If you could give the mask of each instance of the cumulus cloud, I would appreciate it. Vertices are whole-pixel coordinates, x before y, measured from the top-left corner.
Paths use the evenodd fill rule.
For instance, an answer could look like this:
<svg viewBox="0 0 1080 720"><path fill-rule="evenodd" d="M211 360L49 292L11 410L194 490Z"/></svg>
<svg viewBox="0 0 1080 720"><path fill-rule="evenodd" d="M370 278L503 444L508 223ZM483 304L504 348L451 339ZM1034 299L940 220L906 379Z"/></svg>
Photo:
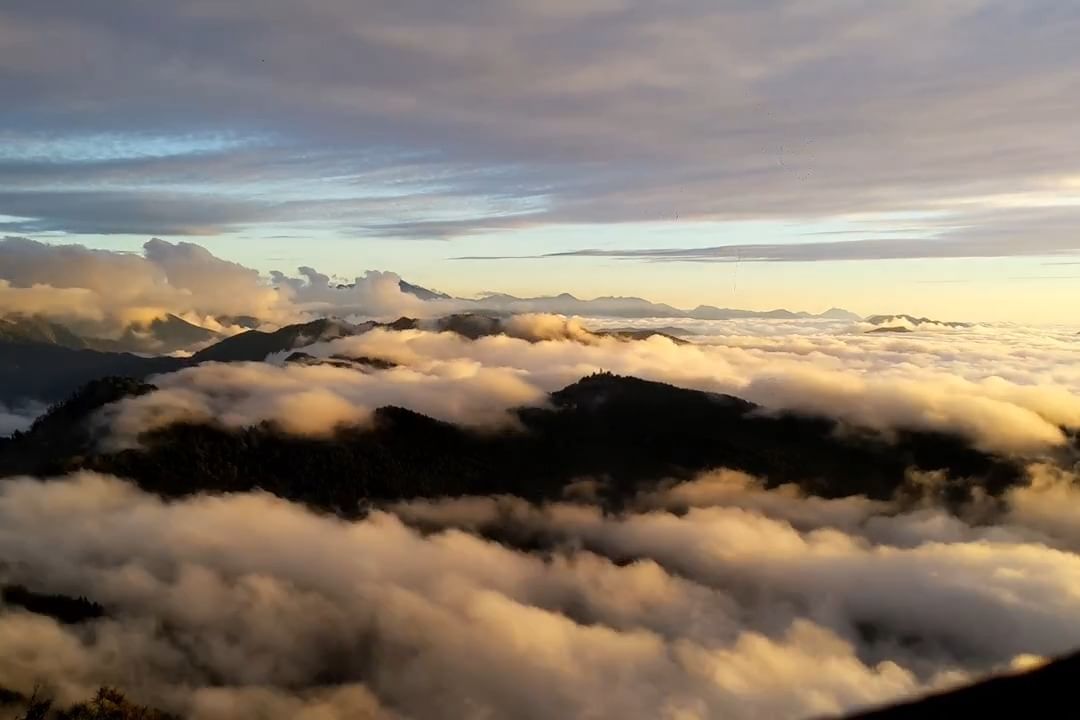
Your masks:
<svg viewBox="0 0 1080 720"><path fill-rule="evenodd" d="M512 316L502 326L502 330L508 336L534 342L558 340L565 340L588 343L602 342L602 340L589 330L579 318L567 318L556 315L531 313Z"/></svg>
<svg viewBox="0 0 1080 720"><path fill-rule="evenodd" d="M30 583L40 591L87 595L105 606L108 616L70 627L11 607L0 608L0 678L21 691L45 680L65 702L81 698L102 682L122 685L136 699L206 720L240 715L279 718L679 717L796 718L830 715L959 682L1032 656L1048 656L1078 645L1080 557L1032 540L1032 529L1016 516L994 527L970 524L930 507L911 509L859 499L809 499L789 488L765 490L752 477L721 471L645 496L617 516L575 502L533 506L513 498L470 498L397 504L350 523L259 493L165 501L114 478L87 473L46 481L18 477L0 484L0 582ZM478 536L501 525L545 535L545 553L531 553ZM945 520L957 526L952 538L939 532ZM891 526L905 541L888 540Z"/></svg>
<svg viewBox="0 0 1080 720"><path fill-rule="evenodd" d="M293 301L302 310L344 316L356 315L364 317L394 318L406 315L425 317L435 314L452 312L462 306L462 302L449 299L425 300L401 289L401 277L392 272L378 271L369 271L349 282L336 282L326 275L310 267L304 266L297 269L301 277L292 277L277 271L271 273L275 286L289 289Z"/></svg>
<svg viewBox="0 0 1080 720"><path fill-rule="evenodd" d="M1007 493L1006 500L1008 511L1006 519L1011 522L1035 529L1044 534L1047 543L1074 552L1080 551L1080 478L1076 472L1048 464L1038 464L1029 468L1031 482L1028 486L1013 488Z"/></svg>
<svg viewBox="0 0 1080 720"><path fill-rule="evenodd" d="M350 283L338 283L306 266L298 279L278 272L264 278L254 269L216 257L201 245L187 242L172 243L154 238L145 243L141 254L90 249L81 245L54 245L16 237L0 239L0 314L39 315L60 321L89 334L115 337L129 327L171 314L224 335L242 330L236 319L250 317L269 328L325 315L394 318L407 314L426 316L452 311L460 305L450 301L426 301L399 288L400 277L392 273L370 272Z"/></svg>
<svg viewBox="0 0 1080 720"><path fill-rule="evenodd" d="M509 408L543 402L545 393L511 369L490 368L462 359L429 364L419 371L406 367L368 373L347 366L289 364L282 366L260 363L207 364L154 378L158 391L125 400L104 410L104 420L111 426L113 443L121 447L132 445L140 433L178 422L218 423L228 427L247 427L270 421L288 433L324 437L343 425L366 426L374 410L387 405L403 406L445 421L483 428L512 425Z"/></svg>
<svg viewBox="0 0 1080 720"><path fill-rule="evenodd" d="M303 349L316 358L349 357L378 358L398 365L382 372L329 366L201 366L155 379L162 391L126 401L111 411L117 433L128 441L138 428L164 425L176 417L217 421L236 426L271 420L300 432L329 432L336 422L362 421L380 404L394 404L464 424L489 425L517 405L539 403L545 395L600 369L702 390L732 394L759 403L766 409L822 415L886 433L899 429L937 430L959 434L991 452L1039 454L1067 444L1064 428L1080 428L1080 376L1074 368L1077 348L1052 335L1002 327L989 334L978 329L944 338L899 339L845 333L835 324L811 324L809 332L793 323L770 329L760 322L723 324L726 335L700 335L693 344L679 345L660 335L631 343L586 332L579 320L534 315L510 319L507 334L468 339L452 332L376 330ZM313 410L300 429L289 408L308 396L313 407L333 409L325 423ZM742 334L748 329L775 335Z"/></svg>
<svg viewBox="0 0 1080 720"><path fill-rule="evenodd" d="M0 306L4 313L65 317L70 319L99 321L103 319L103 311L92 304L93 292L85 288L59 288L39 283L28 286L15 286L8 280L0 280Z"/></svg>
<svg viewBox="0 0 1080 720"><path fill-rule="evenodd" d="M559 504L536 507L511 497L417 500L393 505L390 509L408 522L424 528L457 527L498 536L542 538L548 546L583 547L613 559L654 560L667 570L710 586L722 587L747 603L763 598L824 611L814 619L901 633L891 640L935 638L924 650L949 656L1012 655L1041 635L1042 653L1063 653L1077 644L1075 635L1057 639L1043 620L1059 600L1071 606L1075 577L1075 534L1068 529L1072 510L1061 502L1066 492L1071 500L1080 478L1074 473L1038 465L1028 468L1030 484L1014 489L992 517L977 507L965 511L982 519L968 521L945 511L930 500L881 502L858 497L829 500L806 496L791 485L765 491L755 478L725 469L639 497L632 510L613 518L590 506ZM1042 560L1062 561L1073 568L1057 590L1043 597ZM1001 571L998 580L985 584L971 575ZM987 623L1008 629L986 634ZM763 623L771 622L770 609L763 609Z"/></svg>
<svg viewBox="0 0 1080 720"><path fill-rule="evenodd" d="M89 249L80 245L52 245L10 236L0 243L0 312L38 314L70 323L75 327L114 336L132 323L143 323L170 313L186 317L197 324L215 316L250 315L269 321L282 321L297 317L270 285L260 281L257 271L215 257L202 247L191 243L172 244L156 239L146 242L143 255Z"/></svg>

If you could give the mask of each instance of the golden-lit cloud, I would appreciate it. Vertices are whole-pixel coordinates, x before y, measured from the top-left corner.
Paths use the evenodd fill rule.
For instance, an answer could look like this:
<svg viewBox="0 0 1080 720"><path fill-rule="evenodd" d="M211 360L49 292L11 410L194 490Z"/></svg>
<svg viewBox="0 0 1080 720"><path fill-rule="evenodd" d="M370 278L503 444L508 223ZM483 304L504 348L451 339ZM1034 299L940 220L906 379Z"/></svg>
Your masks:
<svg viewBox="0 0 1080 720"><path fill-rule="evenodd" d="M9 608L0 608L1 672L8 686L24 688L45 680L64 702L79 699L103 683L122 684L134 698L205 720L256 714L270 718L511 717L815 717L873 705L1064 651L1078 644L1080 558L1042 541L1052 522L1007 510L990 524L967 522L933 506L809 498L790 488L764 489L748 475L720 471L644 496L615 516L587 504L532 505L511 497L397 503L356 521L339 520L260 493L165 501L114 478L85 473L54 480L8 479L0 488L0 548L7 560L0 581L32 583L38 590L88 596L105 606L108 616L78 627ZM531 530L548 552L542 556L483 539L473 532L498 533ZM1024 492L1030 501L1052 500L1037 478Z"/></svg>

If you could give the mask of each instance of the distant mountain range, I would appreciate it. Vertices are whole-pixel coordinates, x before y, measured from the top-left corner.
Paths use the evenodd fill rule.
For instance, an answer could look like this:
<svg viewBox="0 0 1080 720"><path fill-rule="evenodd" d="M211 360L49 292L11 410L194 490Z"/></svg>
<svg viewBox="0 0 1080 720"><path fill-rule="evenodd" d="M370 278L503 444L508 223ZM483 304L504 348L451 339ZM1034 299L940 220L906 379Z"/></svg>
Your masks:
<svg viewBox="0 0 1080 720"><path fill-rule="evenodd" d="M867 331L869 333L907 333L914 332L920 329L932 327L944 327L958 329L973 327L971 323L948 321L941 321L923 317L918 317L906 314L896 314L892 315L876 315L866 318L865 322L876 327Z"/></svg>
<svg viewBox="0 0 1080 720"><path fill-rule="evenodd" d="M584 316L625 318L629 319L656 318L711 320L755 319L791 320L806 319L824 319L856 322L862 319L859 315L840 308L834 308L819 314L778 309L766 311L745 310L702 305L688 310L661 303L655 303L639 297L601 297L587 300L578 298L568 293L552 296L521 298L510 295L494 293L482 296L474 301L476 311L495 311L511 313L540 312Z"/></svg>
<svg viewBox="0 0 1080 720"><path fill-rule="evenodd" d="M134 323L128 326L120 337L116 339L89 337L78 334L68 327L40 316L14 314L0 318L0 342L35 342L77 350L95 350L109 352L125 352L155 354L168 354L214 340L219 337L216 333L188 322L177 316L170 314L146 323Z"/></svg>
<svg viewBox="0 0 1080 720"><path fill-rule="evenodd" d="M371 321L355 324L332 318L325 318L287 326L272 332L251 330L220 340L189 357L145 356L105 349L109 347L81 338L62 326L36 319L24 322L0 324L0 402L8 404L30 401L50 403L61 400L83 384L95 379L110 376L121 376L142 379L154 374L173 371L205 362L260 362L275 353L285 353L316 343L364 333L378 327L396 331L422 328L455 333L471 339L509 333L506 317L465 313L429 320L404 317L389 323ZM590 333L594 338L611 337L621 340L642 340L652 336L663 336L680 345L688 341L660 330L624 328ZM167 319L157 326L159 333L170 332L174 338L187 330ZM313 358L308 362L333 362L341 358L324 361Z"/></svg>
<svg viewBox="0 0 1080 720"><path fill-rule="evenodd" d="M763 311L723 308L707 305L700 305L692 309L682 309L663 303L655 303L639 297L604 296L592 299L581 299L567 293L551 296L524 298L502 293L488 293L475 298L461 298L435 291L400 280L399 285L400 290L424 300L447 300L462 304L463 308L476 313L528 313L535 312L598 317L645 318L670 318L712 320L747 319L775 319L784 320L807 319L829 319L855 322L861 320L861 316L840 308L832 308L820 314L779 309Z"/></svg>
<svg viewBox="0 0 1080 720"><path fill-rule="evenodd" d="M400 280L398 284L400 290L405 293L411 294L425 301L436 300L448 300L453 298L450 295L432 290Z"/></svg>
<svg viewBox="0 0 1080 720"><path fill-rule="evenodd" d="M145 356L108 349L110 345L80 338L62 326L38 320L16 323L0 323L0 403L12 404L27 401L54 402L64 398L80 386L94 379L110 376L141 378L209 361L230 362L263 360L270 354L369 330L375 323L356 326L332 319L320 319L307 323L287 326L275 332L249 331L224 339L189 357ZM158 329L175 330L179 327L166 319Z"/></svg>
<svg viewBox="0 0 1080 720"><path fill-rule="evenodd" d="M538 313L634 319L657 318L712 320L755 319L785 320L820 319L857 322L861 317L844 309L834 308L819 314L786 310L755 311L700 305L690 311L636 297L602 297L591 299L580 299L570 294L524 298L492 292L477 299L458 298L399 279L398 286L401 291L426 302L447 301L447 311L461 310L460 315L496 317L524 313ZM39 343L71 349L158 355L166 355L202 348L222 338L218 333L191 323L172 313L143 323L130 324L118 338L91 337L67 325L36 315L10 314L0 316L0 342ZM222 324L255 329L261 324L258 318L246 316L217 318ZM665 328L661 331L670 336L690 334L684 329ZM351 285L339 285L343 290Z"/></svg>
<svg viewBox="0 0 1080 720"><path fill-rule="evenodd" d="M187 359L164 356L148 357L125 353L73 348L49 343L0 340L0 403L11 406L30 401L48 403L60 400L85 383L94 379L112 375L143 378L153 374L181 369L187 363Z"/></svg>
<svg viewBox="0 0 1080 720"><path fill-rule="evenodd" d="M0 317L0 342L32 342L53 345L75 349L86 349L90 347L90 341L79 336L61 324L51 322L41 317L33 316L12 315L8 317Z"/></svg>
<svg viewBox="0 0 1080 720"><path fill-rule="evenodd" d="M252 330L226 338L194 354L188 362L194 364L211 361L222 362L261 361L273 353L286 351L318 342L323 342L364 332L382 324L373 322L355 325L337 319L323 318L305 323L289 325L272 332Z"/></svg>

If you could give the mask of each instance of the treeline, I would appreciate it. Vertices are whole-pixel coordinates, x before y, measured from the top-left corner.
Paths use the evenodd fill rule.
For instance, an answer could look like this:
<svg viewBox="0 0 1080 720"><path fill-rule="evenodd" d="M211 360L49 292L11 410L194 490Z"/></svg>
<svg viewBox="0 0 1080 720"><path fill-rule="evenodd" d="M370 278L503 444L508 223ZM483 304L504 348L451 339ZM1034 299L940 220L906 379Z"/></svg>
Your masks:
<svg viewBox="0 0 1080 720"><path fill-rule="evenodd" d="M602 500L615 507L641 487L666 478L686 478L704 470L725 466L766 478L769 484L796 483L819 496L834 497L856 494L890 498L906 483L909 469L944 470L954 480L945 490L950 499L961 502L976 483L994 495L1018 480L1021 471L1013 462L979 452L957 437L932 433L900 433L889 442L874 434L839 430L833 420L757 413L757 407L740 399L607 374L596 374L551 395L550 407L519 409L520 428L496 433L477 433L398 408L379 409L372 428L343 430L327 440L286 435L269 424L236 431L212 425L175 425L142 436L143 448L115 453L99 453L85 423L95 404L129 392L145 392L149 386L119 379L90 386L0 452L0 475L20 472L42 476L86 468L130 478L146 489L170 497L202 491L243 491L259 488L280 496L347 515L355 515L366 502L418 497L506 494L537 500L559 497L567 485L584 477L603 481Z"/></svg>
<svg viewBox="0 0 1080 720"><path fill-rule="evenodd" d="M16 720L179 720L178 716L172 715L150 707L139 705L128 700L121 691L110 687L101 687L91 699L66 708L57 708L55 700L40 688L36 689L29 697L18 692L0 688L0 708L13 708L21 714L16 715Z"/></svg>
<svg viewBox="0 0 1080 720"><path fill-rule="evenodd" d="M57 594L47 594L35 592L21 585L11 585L0 588L0 597L5 605L20 608L32 613L49 616L64 624L74 624L97 618L104 617L105 613L103 606L84 597L75 598Z"/></svg>

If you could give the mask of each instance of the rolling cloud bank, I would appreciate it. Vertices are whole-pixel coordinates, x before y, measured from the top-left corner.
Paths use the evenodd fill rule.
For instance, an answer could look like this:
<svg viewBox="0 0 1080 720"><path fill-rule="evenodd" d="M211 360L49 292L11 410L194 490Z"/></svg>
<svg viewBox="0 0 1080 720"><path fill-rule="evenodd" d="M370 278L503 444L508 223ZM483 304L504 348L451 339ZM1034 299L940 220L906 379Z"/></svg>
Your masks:
<svg viewBox="0 0 1080 720"><path fill-rule="evenodd" d="M639 498L633 507L614 515L580 502L535 506L507 497L403 503L348 523L260 493L165 502L112 477L84 473L60 480L8 479L0 490L0 539L7 581L36 583L37 589L92 597L107 608L107 617L71 626L8 607L0 617L5 682L24 688L44 680L65 700L78 700L103 683L121 685L138 698L195 718L520 717L810 717L828 715L963 681L992 669L1023 666L1080 645L1075 477L1033 466L1031 486L1013 492L990 525L984 508L970 507L971 520L950 515L930 504L905 508L855 497L827 502L788 489L764 490L753 478L722 470ZM475 531L534 534L543 552L528 552L475 535Z"/></svg>
<svg viewBox="0 0 1080 720"><path fill-rule="evenodd" d="M590 373L603 370L746 398L769 409L824 415L885 432L902 428L943 431L962 435L986 450L1040 453L1067 445L1069 428L1080 428L1080 374L1065 362L1079 354L1074 340L1020 328L1003 328L941 337L935 334L900 340L839 332L835 326L794 327L728 323L723 336L695 336L692 344L678 344L661 335L634 342L592 335L576 320L536 315L515 317L510 330L520 337L502 334L472 340L452 332L375 330L305 347L304 354L336 363L288 364L283 352L262 363L205 364L153 379L159 391L128 400L112 411L114 426L121 437L178 421L214 421L239 428L273 420L288 430L304 434L328 434L340 423L365 423L377 407L396 404L450 422L484 427L507 421L505 411L524 404L543 403L546 394ZM350 358L376 358L394 366L384 370L359 372L341 360Z"/></svg>
<svg viewBox="0 0 1080 720"><path fill-rule="evenodd" d="M1026 668L1080 647L1080 451L1080 354L1075 329L947 322L923 318L671 313L637 299L457 299L417 288L386 272L340 283L311 269L267 278L190 245L150 241L138 256L8 239L0 243L0 317L10 318L3 352L72 353L112 363L120 352L72 345L69 337L120 340L133 324L172 316L208 332L173 357L127 357L131 381L99 380L29 426L45 405L29 395L0 407L1 435L0 461L0 586L97 602L101 612L78 618L56 616L8 596L0 604L0 687L25 696L40 685L62 706L84 699L102 685L118 686L138 701L190 718L688 718L827 717L963 684L992 672ZM571 300L593 309L589 318L553 313ZM657 463L631 469L640 451ZM292 476L284 461L309 463Z"/></svg>

